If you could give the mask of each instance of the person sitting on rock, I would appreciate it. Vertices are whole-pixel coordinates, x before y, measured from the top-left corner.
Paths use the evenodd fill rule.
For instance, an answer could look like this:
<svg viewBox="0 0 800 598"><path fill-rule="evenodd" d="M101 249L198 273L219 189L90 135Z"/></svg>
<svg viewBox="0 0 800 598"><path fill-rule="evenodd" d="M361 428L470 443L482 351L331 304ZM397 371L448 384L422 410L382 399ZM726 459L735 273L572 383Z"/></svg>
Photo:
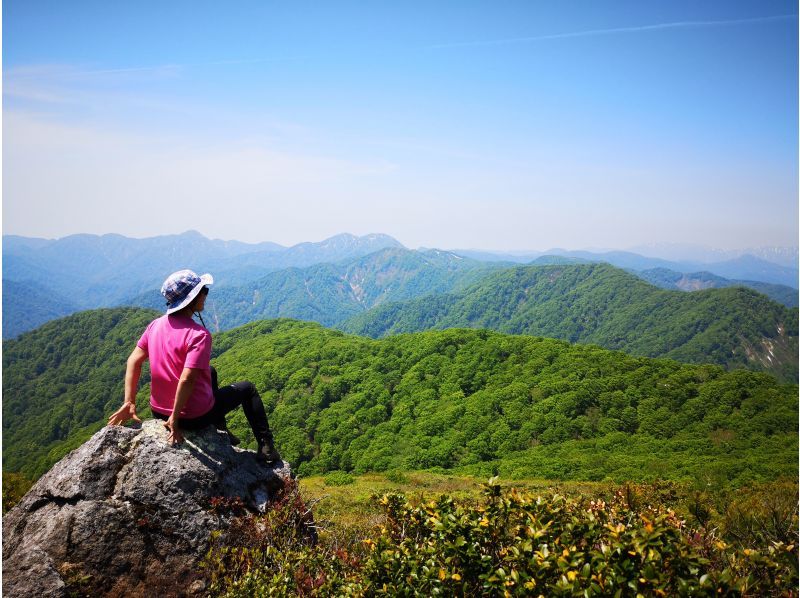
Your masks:
<svg viewBox="0 0 800 598"><path fill-rule="evenodd" d="M230 434L232 444L238 444L238 439L228 432L225 420L226 414L241 405L258 443L257 459L269 463L280 461L261 398L253 384L246 381L219 388L216 383L216 373L210 365L212 340L210 331L193 320L193 314L200 316L213 278L209 273L199 276L190 270L182 270L169 275L160 290L167 302L167 313L149 324L128 359L125 380L125 394L123 406L108 418L109 425L120 425L131 419L138 421L135 402L137 387L144 361L150 359L151 379L150 407L154 417L162 420L169 433L169 441L174 445L183 441L183 430L193 430L212 425Z"/></svg>

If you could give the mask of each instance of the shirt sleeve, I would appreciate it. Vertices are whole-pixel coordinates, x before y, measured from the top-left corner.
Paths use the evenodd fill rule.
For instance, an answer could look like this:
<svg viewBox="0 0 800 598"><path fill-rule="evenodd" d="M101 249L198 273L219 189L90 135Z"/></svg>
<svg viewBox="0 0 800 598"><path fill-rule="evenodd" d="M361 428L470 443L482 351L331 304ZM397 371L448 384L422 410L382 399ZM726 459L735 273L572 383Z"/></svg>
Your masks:
<svg viewBox="0 0 800 598"><path fill-rule="evenodd" d="M212 344L211 334L206 331L201 332L192 336L188 345L184 367L190 368L207 369L210 364L210 360Z"/></svg>
<svg viewBox="0 0 800 598"><path fill-rule="evenodd" d="M148 349L149 336L150 330L153 324L152 325L152 321L147 327L137 343L137 346L143 350L147 353Z"/></svg>

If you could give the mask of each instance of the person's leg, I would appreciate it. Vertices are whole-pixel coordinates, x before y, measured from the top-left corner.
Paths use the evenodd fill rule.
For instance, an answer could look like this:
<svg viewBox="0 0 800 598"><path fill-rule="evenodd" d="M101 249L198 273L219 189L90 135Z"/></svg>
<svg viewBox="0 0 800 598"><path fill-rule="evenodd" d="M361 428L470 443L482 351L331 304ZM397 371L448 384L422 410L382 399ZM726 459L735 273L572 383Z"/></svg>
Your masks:
<svg viewBox="0 0 800 598"><path fill-rule="evenodd" d="M215 400L214 413L215 421L224 423L225 415L234 409L241 405L258 444L258 451L259 456L270 462L280 460L280 456L274 446L273 438L261 398L253 384L244 380L218 389L214 393Z"/></svg>
<svg viewBox="0 0 800 598"><path fill-rule="evenodd" d="M222 410L212 411L212 415L216 428L227 433L232 446L238 446L242 441L228 429L225 414ZM213 366L210 366L210 371L212 388L215 398L219 389L217 371Z"/></svg>

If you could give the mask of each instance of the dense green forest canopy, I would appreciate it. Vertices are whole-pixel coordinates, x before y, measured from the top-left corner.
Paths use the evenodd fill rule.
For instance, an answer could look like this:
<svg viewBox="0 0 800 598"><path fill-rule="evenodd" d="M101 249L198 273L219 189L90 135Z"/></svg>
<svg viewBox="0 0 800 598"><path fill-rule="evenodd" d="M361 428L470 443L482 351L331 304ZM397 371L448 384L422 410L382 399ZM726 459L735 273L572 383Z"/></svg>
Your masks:
<svg viewBox="0 0 800 598"><path fill-rule="evenodd" d="M711 289L689 293L659 289L626 272L605 264L522 266L490 274L463 292L379 306L342 324L342 330L378 338L391 334L461 327L490 329L513 334L525 334L563 339L575 343L590 343L640 356L665 357L689 363L714 363L730 368L741 367L769 371L783 380L796 381L798 373L798 311L775 303L762 294L743 288Z"/></svg>
<svg viewBox="0 0 800 598"><path fill-rule="evenodd" d="M50 322L13 340L3 341L3 470L23 472L31 477L41 475L70 448L75 448L104 423L110 412L120 406L124 395L124 376L127 357L150 320L158 314L149 310L130 308L90 310ZM148 369L143 374L143 382L148 382Z"/></svg>
<svg viewBox="0 0 800 598"><path fill-rule="evenodd" d="M393 336L379 341L345 335L313 324L279 320L256 323L216 336L215 362L224 383L247 377L262 391L281 450L300 473L309 474L333 470L366 471L399 469L452 468L483 475L497 472L508 477L548 477L556 479L646 479L660 477L690 479L707 476L723 483L796 475L797 437L797 386L780 384L770 375L744 371L728 372L718 366L692 366L665 359L638 358L592 346L573 345L556 340L461 329ZM234 428L245 433L241 415L234 417Z"/></svg>
<svg viewBox="0 0 800 598"><path fill-rule="evenodd" d="M401 335L379 340L347 335L313 323L271 319L215 335L213 360L223 384L249 378L261 391L281 452L301 475L340 470L357 472L441 468L476 474L585 480L707 479L723 485L797 475L797 386L782 384L768 374L636 357L591 346L529 336L514 336L483 330L458 329ZM125 359L149 320L158 313L145 310L113 309L80 313L51 323L4 344L3 413L4 469L36 477L99 428L121 401ZM231 428L252 445L253 440L242 413L230 417ZM149 392L146 375L137 401L144 416Z"/></svg>

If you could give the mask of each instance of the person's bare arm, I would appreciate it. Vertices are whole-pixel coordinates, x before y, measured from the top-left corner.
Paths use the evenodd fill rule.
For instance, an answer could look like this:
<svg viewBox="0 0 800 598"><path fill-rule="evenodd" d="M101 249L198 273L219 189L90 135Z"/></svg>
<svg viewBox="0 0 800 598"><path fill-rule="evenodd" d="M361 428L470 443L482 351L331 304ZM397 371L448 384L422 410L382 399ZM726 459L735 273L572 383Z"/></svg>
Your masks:
<svg viewBox="0 0 800 598"><path fill-rule="evenodd" d="M108 422L109 425L120 425L126 422L130 419L137 421L141 421L136 414L136 406L135 404L137 388L141 373L142 366L147 357L147 353L137 345L128 358L126 367L125 384L125 394L123 406L110 416Z"/></svg>
<svg viewBox="0 0 800 598"><path fill-rule="evenodd" d="M199 378L202 370L195 368L184 368L179 381L177 389L172 413L168 420L163 425L170 431L169 440L172 444L177 444L183 441L183 435L178 422L179 415L192 393L197 379Z"/></svg>

